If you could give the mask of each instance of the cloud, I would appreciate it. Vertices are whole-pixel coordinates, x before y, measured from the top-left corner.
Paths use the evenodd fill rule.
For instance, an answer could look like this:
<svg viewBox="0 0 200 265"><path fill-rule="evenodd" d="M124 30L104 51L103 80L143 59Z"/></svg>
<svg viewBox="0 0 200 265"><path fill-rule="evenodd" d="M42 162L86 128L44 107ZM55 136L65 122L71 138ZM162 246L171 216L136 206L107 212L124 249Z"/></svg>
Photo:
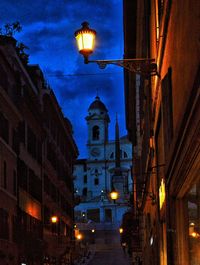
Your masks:
<svg viewBox="0 0 200 265"><path fill-rule="evenodd" d="M82 157L86 155L87 128L85 118L89 106L94 99L98 90L101 98L108 109L111 120L110 129L110 136L114 139L114 133L115 113L118 112L121 130L124 134L125 130L124 117L123 86L123 70L114 66L109 66L104 70L99 69L97 65L93 64L84 65L82 56L77 51L75 44L74 31L81 27L82 21L88 21L91 27L97 31L97 39L96 50L90 59L115 59L122 58L123 54L122 9L122 0L36 0L32 1L26 0L0 0L1 20L3 24L9 22L19 21L23 28L22 32L15 37L29 47L30 63L40 65L58 100L64 114L69 118L72 123L74 131L74 135Z"/></svg>

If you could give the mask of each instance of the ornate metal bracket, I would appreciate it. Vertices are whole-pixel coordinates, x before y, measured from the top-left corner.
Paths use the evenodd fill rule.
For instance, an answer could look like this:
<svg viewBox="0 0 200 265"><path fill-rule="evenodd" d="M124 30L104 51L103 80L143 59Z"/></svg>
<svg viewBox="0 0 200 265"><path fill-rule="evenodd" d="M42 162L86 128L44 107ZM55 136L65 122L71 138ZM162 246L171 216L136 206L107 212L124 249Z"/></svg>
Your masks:
<svg viewBox="0 0 200 265"><path fill-rule="evenodd" d="M151 76L158 75L157 70L157 66L154 59L130 59L109 60L89 60L86 57L84 62L87 64L90 63L97 63L100 68L103 69L109 64L111 64L123 67L124 68L131 72L133 72L137 74L148 76Z"/></svg>

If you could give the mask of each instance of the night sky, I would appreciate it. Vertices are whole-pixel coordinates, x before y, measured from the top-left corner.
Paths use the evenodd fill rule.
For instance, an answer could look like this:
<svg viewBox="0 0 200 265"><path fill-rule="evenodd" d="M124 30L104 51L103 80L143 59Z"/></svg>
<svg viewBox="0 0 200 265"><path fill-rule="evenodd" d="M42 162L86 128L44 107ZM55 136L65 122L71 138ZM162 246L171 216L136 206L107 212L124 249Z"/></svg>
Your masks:
<svg viewBox="0 0 200 265"><path fill-rule="evenodd" d="M22 33L15 33L15 38L30 48L26 51L29 55L29 63L34 64L39 64L47 80L54 92L65 116L69 118L72 124L74 132L74 137L79 149L80 158L86 157L87 128L85 119L89 105L94 99L97 93L108 109L111 120L109 128L109 138L114 139L115 114L118 113L118 118L120 126L120 135L126 135L125 125L124 110L123 72L122 68L115 66L109 66L104 70L99 69L96 64L84 64L82 56L78 53L75 41L74 34L75 30L80 29L82 21L88 21L91 27L97 31L97 37L96 50L90 58L91 60L100 59L121 59L123 56L123 18L122 0L27 0L0 0L0 26L17 21L22 25Z"/></svg>

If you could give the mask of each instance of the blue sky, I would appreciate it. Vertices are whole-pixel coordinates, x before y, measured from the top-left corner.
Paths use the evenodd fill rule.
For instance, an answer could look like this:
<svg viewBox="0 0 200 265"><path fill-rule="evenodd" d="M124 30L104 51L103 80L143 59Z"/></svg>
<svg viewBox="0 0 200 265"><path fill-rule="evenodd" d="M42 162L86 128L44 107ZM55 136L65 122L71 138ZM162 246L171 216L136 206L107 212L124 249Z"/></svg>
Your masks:
<svg viewBox="0 0 200 265"><path fill-rule="evenodd" d="M22 42L30 48L26 51L29 55L29 63L34 64L39 64L46 78L54 92L65 116L69 118L73 127L75 140L78 146L81 158L86 156L87 129L85 118L87 115L87 109L95 97L97 92L109 111L111 122L109 128L109 138L114 140L114 133L115 115L117 111L120 127L120 135L126 134L125 126L124 109L123 69L116 66L109 66L104 70L99 69L97 65L93 64L84 65L82 56L77 51L74 35L75 30L80 29L82 21L88 21L91 27L97 31L97 38L96 49L90 59L121 59L123 56L123 23L122 18L123 14L122 5L123 0L36 0L32 1L26 0L0 0L0 16L1 26L7 23L18 21L22 24L22 32L15 35L16 39Z"/></svg>

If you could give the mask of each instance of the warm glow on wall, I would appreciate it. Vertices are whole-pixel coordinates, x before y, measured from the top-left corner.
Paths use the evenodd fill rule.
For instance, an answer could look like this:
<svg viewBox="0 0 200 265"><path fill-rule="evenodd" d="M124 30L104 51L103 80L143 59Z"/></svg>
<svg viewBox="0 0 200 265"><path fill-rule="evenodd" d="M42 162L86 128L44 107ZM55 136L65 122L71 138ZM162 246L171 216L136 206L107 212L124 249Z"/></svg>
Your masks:
<svg viewBox="0 0 200 265"><path fill-rule="evenodd" d="M200 238L200 234L199 233L195 231L195 224L194 223L190 223L189 228L189 235L194 238Z"/></svg>
<svg viewBox="0 0 200 265"><path fill-rule="evenodd" d="M122 234L123 232L123 228L119 228L119 233Z"/></svg>
<svg viewBox="0 0 200 265"><path fill-rule="evenodd" d="M19 204L20 208L28 214L35 218L39 220L41 220L41 205L28 194L24 191L21 191L20 189L19 196Z"/></svg>
<svg viewBox="0 0 200 265"><path fill-rule="evenodd" d="M159 194L160 208L161 209L165 201L166 194L165 191L165 184L163 179L162 178L161 183L159 189Z"/></svg>
<svg viewBox="0 0 200 265"><path fill-rule="evenodd" d="M151 148L153 148L153 137L150 137L149 142L150 149Z"/></svg>
<svg viewBox="0 0 200 265"><path fill-rule="evenodd" d="M83 236L80 232L79 235L78 233L76 237L77 239L78 240L82 240Z"/></svg>
<svg viewBox="0 0 200 265"><path fill-rule="evenodd" d="M200 238L200 234L196 232L192 232L191 236L195 238Z"/></svg>

